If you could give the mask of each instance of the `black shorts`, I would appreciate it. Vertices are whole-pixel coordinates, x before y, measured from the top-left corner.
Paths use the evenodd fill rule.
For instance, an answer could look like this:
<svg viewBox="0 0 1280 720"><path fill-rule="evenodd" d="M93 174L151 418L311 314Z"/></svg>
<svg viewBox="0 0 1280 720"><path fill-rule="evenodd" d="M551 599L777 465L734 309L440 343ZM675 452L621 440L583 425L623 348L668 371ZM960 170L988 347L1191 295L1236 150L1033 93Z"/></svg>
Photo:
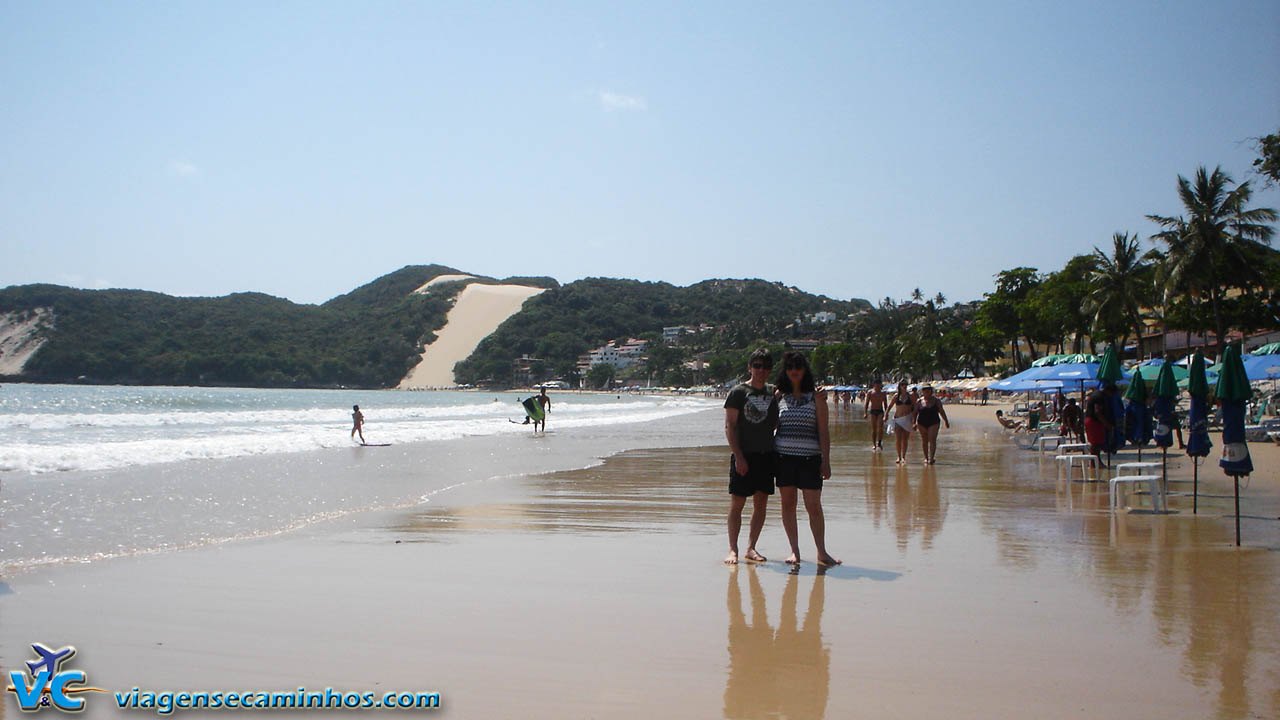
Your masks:
<svg viewBox="0 0 1280 720"><path fill-rule="evenodd" d="M778 455L776 469L776 483L778 487L793 486L800 489L821 490L823 483L821 472L822 455L802 456Z"/></svg>
<svg viewBox="0 0 1280 720"><path fill-rule="evenodd" d="M729 494L744 497L751 497L757 492L762 492L770 495L774 493L775 453L744 453L748 466L748 471L745 477L737 472L736 464L731 453L730 460Z"/></svg>

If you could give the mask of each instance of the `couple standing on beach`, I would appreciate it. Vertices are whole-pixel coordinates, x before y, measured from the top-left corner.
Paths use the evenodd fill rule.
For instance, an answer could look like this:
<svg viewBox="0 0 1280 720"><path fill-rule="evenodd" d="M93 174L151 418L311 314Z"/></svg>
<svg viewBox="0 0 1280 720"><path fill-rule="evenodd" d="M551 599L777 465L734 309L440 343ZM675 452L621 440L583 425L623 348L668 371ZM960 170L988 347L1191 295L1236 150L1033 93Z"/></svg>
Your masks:
<svg viewBox="0 0 1280 720"><path fill-rule="evenodd" d="M745 560L763 562L767 559L755 549L763 527L768 499L776 486L781 497L783 525L792 552L785 562L797 565L800 561L797 521L798 497L803 498L817 552L817 562L826 565L841 564L826 551L824 517L821 502L822 482L831 477L828 414L825 391L817 389L807 359L800 352L788 351L783 355L783 369L776 379L776 385L766 382L774 364L771 352L762 348L752 353L748 367L750 380L735 387L725 400L725 432L731 451L729 490L731 498L728 526L730 552L724 563L735 564L739 561L738 543L742 512L749 497L753 502Z"/></svg>

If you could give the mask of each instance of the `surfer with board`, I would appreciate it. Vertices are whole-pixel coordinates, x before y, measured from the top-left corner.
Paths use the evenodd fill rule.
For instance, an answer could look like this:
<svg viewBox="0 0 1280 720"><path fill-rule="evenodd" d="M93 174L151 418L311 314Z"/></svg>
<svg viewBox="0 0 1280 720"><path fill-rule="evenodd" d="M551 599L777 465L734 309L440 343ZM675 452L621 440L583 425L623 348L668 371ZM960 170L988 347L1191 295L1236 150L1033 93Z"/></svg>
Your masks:
<svg viewBox="0 0 1280 720"><path fill-rule="evenodd" d="M546 420L546 416L549 412L551 408L551 400L547 394L545 384L541 389L540 395L534 397L542 411L541 424L541 428L545 433ZM535 418L535 432L537 432L539 421Z"/></svg>
<svg viewBox="0 0 1280 720"><path fill-rule="evenodd" d="M773 366L772 354L762 347L752 353L748 364L749 380L734 387L725 400L725 433L731 452L729 479L730 507L727 526L730 551L724 564L737 564L739 560L739 537L743 510L749 497L754 504L749 527L749 543L744 559L755 562L763 562L767 559L757 551L756 545L764 524L768 499L774 492L774 436L779 414L779 405L774 386L765 382Z"/></svg>

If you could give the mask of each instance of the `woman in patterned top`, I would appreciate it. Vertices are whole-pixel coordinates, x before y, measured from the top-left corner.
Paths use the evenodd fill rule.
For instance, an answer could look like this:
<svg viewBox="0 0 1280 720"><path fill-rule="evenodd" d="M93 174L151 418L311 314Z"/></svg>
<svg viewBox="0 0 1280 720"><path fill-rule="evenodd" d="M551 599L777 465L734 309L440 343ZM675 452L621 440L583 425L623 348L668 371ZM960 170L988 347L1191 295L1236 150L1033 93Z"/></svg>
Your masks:
<svg viewBox="0 0 1280 720"><path fill-rule="evenodd" d="M830 555L825 548L825 523L821 500L822 481L831 478L828 410L825 391L817 390L807 359L799 352L789 351L784 355L782 369L776 383L779 394L779 413L775 444L777 455L775 474L781 500L783 524L792 551L787 563L796 564L800 562L797 521L798 492L802 494L817 552L817 562L824 565L835 565L841 562Z"/></svg>

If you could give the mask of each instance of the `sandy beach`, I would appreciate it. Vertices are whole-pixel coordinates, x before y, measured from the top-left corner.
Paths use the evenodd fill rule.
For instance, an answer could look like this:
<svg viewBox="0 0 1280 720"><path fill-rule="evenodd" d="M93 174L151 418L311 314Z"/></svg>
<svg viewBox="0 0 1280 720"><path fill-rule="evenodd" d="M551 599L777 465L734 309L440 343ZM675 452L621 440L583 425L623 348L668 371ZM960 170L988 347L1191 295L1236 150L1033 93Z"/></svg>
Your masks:
<svg viewBox="0 0 1280 720"><path fill-rule="evenodd" d="M519 310L526 300L542 292L542 288L514 285L486 285L473 283L464 288L458 295L454 306L448 314L446 324L437 334L437 339L425 348L420 362L409 373L399 385L400 389L445 388L454 386L453 366L458 362L468 357L482 340L489 335L504 321ZM420 292L443 281L459 281L472 277L464 275L439 276L418 290Z"/></svg>
<svg viewBox="0 0 1280 720"><path fill-rule="evenodd" d="M74 644L93 684L104 688L169 690L339 688L357 691L411 690L441 692L442 711L453 717L743 717L989 718L993 717L1270 718L1280 713L1280 524L1277 520L1278 447L1253 446L1257 471L1244 494L1244 549L1233 547L1229 485L1215 467L1205 466L1198 516L1184 494L1169 498L1173 514L1109 513L1106 483L1065 483L1037 453L1017 450L990 418L994 408L952 406L953 429L942 431L937 465L898 467L871 449L858 406L833 413L834 476L825 489L829 547L845 564L825 571L806 561L796 573L782 563L785 542L774 504L760 547L771 560L763 565L723 566L726 450L715 443L719 411L690 415L684 434L707 447L628 450L589 467L537 475L518 473L436 492L426 504L348 515L281 535L191 550L40 569L10 577L0 600L0 649L6 669L27 658L29 642ZM544 463L574 442L567 430L527 444ZM439 465L464 467L476 451L459 446ZM89 717L115 714L104 698L92 697ZM1173 478L1190 477L1186 457L1170 457ZM802 552L814 552L801 517Z"/></svg>

